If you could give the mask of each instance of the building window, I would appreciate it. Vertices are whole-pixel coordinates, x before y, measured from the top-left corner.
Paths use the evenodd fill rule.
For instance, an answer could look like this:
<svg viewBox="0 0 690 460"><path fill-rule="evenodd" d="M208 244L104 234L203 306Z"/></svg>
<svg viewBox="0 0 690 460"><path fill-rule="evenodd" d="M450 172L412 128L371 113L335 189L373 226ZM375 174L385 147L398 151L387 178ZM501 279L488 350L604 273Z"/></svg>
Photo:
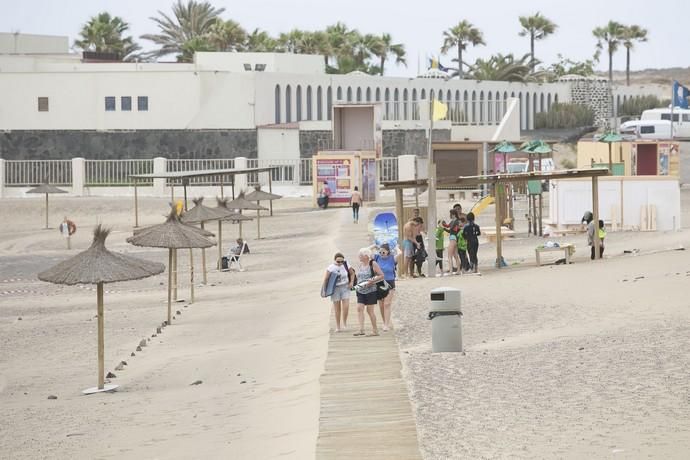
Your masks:
<svg viewBox="0 0 690 460"><path fill-rule="evenodd" d="M286 123L291 123L292 121L292 94L291 87L292 86L288 85L286 86L285 95L286 116L285 119Z"/></svg>
<svg viewBox="0 0 690 460"><path fill-rule="evenodd" d="M48 112L49 110L49 98L47 97L38 97L38 111L41 112Z"/></svg>
<svg viewBox="0 0 690 460"><path fill-rule="evenodd" d="M149 109L148 96L138 96L137 100L138 106L138 111L148 111Z"/></svg>
<svg viewBox="0 0 690 460"><path fill-rule="evenodd" d="M275 102L274 100L275 111L274 122L277 124L281 123L281 90L279 85L276 85L275 90Z"/></svg>
<svg viewBox="0 0 690 460"><path fill-rule="evenodd" d="M296 90L296 121L302 121L302 89L301 85L297 85Z"/></svg>
<svg viewBox="0 0 690 460"><path fill-rule="evenodd" d="M321 121L322 119L323 121L323 102L322 87L318 85L317 90L317 120Z"/></svg>
<svg viewBox="0 0 690 460"><path fill-rule="evenodd" d="M311 86L307 86L306 98L307 120L311 121L312 119L312 115L313 111L312 110L312 88Z"/></svg>
<svg viewBox="0 0 690 460"><path fill-rule="evenodd" d="M114 97L105 97L105 111L115 111L116 109L116 98Z"/></svg>
<svg viewBox="0 0 690 460"><path fill-rule="evenodd" d="M121 97L121 110L124 111L131 111L132 109L132 98L129 96L125 96Z"/></svg>

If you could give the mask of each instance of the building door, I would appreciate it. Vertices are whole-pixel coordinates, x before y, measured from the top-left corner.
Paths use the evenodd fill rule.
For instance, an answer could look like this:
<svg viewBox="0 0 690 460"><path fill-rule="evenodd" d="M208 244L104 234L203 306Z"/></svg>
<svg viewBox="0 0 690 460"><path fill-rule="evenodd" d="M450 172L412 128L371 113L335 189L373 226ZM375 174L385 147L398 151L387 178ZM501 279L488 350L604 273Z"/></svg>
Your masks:
<svg viewBox="0 0 690 460"><path fill-rule="evenodd" d="M657 175L657 144L641 144L637 144L637 175Z"/></svg>
<svg viewBox="0 0 690 460"><path fill-rule="evenodd" d="M363 201L375 201L376 197L377 178L376 171L376 159L361 159L361 168L362 188L361 192Z"/></svg>

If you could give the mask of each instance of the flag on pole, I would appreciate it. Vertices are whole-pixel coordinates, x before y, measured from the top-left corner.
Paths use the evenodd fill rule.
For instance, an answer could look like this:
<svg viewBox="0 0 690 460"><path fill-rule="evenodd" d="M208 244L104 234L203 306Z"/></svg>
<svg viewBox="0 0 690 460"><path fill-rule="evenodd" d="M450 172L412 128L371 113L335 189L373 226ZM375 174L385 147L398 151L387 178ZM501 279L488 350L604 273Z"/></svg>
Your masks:
<svg viewBox="0 0 690 460"><path fill-rule="evenodd" d="M447 114L448 108L447 104L445 104L434 99L433 102L433 112L432 117L433 121L441 120L445 118Z"/></svg>
<svg viewBox="0 0 690 460"><path fill-rule="evenodd" d="M677 81L674 81L673 86L673 94L672 107L679 107L685 109L689 109L688 98L690 95L690 90L686 87L682 85Z"/></svg>

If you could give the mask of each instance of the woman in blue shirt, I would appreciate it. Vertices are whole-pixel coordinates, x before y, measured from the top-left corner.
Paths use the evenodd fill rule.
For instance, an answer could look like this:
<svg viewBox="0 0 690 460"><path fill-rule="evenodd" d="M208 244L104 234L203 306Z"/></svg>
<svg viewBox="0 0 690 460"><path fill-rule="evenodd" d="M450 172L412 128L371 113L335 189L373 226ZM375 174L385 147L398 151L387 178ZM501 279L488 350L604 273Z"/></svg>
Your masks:
<svg viewBox="0 0 690 460"><path fill-rule="evenodd" d="M380 246L379 252L374 258L383 272L385 281L391 286L386 294L379 294L378 301L383 321L383 331L385 332L392 328L391 319L391 308L394 295L396 275L396 265L395 258L391 253L389 244L385 243Z"/></svg>

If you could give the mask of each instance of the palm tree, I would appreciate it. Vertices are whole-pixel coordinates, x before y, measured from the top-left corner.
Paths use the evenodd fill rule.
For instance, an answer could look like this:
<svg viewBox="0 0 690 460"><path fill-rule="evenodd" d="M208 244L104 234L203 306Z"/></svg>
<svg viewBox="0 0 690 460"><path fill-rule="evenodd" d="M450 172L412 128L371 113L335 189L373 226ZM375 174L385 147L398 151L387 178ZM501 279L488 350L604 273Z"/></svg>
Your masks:
<svg viewBox="0 0 690 460"><path fill-rule="evenodd" d="M482 32L465 19L455 26L443 32L444 40L441 50L443 54L447 53L452 47L457 47L458 57L457 56L458 67L457 76L461 79L463 78L462 59L463 50L470 44L474 46L481 45L485 45Z"/></svg>
<svg viewBox="0 0 690 460"><path fill-rule="evenodd" d="M557 27L557 25L538 12L532 16L520 16L519 19L520 24L523 28L519 35L523 37L529 35L530 39L531 70L534 71L535 65L534 45L536 40L541 40L554 33Z"/></svg>
<svg viewBox="0 0 690 460"><path fill-rule="evenodd" d="M530 54L526 54L517 60L512 54L504 55L498 54L491 56L488 60L477 59L474 65L470 67L469 76L474 79L479 80L508 81L513 82L524 82L531 81L535 74L531 74L531 65L533 61Z"/></svg>
<svg viewBox="0 0 690 460"><path fill-rule="evenodd" d="M623 44L626 49L626 85L630 86L630 53L634 46L634 42L647 42L647 30L637 25L624 26L622 38Z"/></svg>
<svg viewBox="0 0 690 460"><path fill-rule="evenodd" d="M278 39L278 45L282 48L284 52L293 53L299 53L299 44L303 39L306 32L298 29L294 29L287 33L281 33Z"/></svg>
<svg viewBox="0 0 690 460"><path fill-rule="evenodd" d="M355 30L349 29L343 22L338 22L335 24L327 27L325 31L327 39L328 47L331 53L329 57L333 57L336 62L344 58L345 60L352 61L352 57L353 53L352 48L352 43L357 40L359 33ZM329 65L329 58L326 59L327 69L331 72L338 70Z"/></svg>
<svg viewBox="0 0 690 460"><path fill-rule="evenodd" d="M609 82L612 83L612 78L613 56L619 47L625 26L615 21L609 21L607 25L602 27L598 27L593 30L593 34L597 40L595 59L598 60L599 56L605 45L609 56Z"/></svg>
<svg viewBox="0 0 690 460"><path fill-rule="evenodd" d="M238 23L232 20L223 21L222 19L218 19L210 28L208 35L208 41L213 47L215 51L237 51L241 50L246 40L246 32Z"/></svg>
<svg viewBox="0 0 690 460"><path fill-rule="evenodd" d="M134 42L131 36L123 37L123 35L129 28L129 24L119 17L113 16L106 12L102 12L90 19L82 28L79 34L80 38L74 41L74 45L79 48L85 51L92 51L106 53L114 53L124 60L131 60L135 58L134 53L142 48Z"/></svg>
<svg viewBox="0 0 690 460"><path fill-rule="evenodd" d="M391 35L387 33L384 33L380 36L375 38L374 42L372 44L372 53L379 59L380 75L383 76L385 64L388 56L392 54L395 58L395 63L406 65L405 53L405 48L403 44L393 44Z"/></svg>
<svg viewBox="0 0 690 460"><path fill-rule="evenodd" d="M278 46L277 41L269 35L266 31L262 31L257 28L247 36L243 49L244 50L250 52L272 52L276 50Z"/></svg>
<svg viewBox="0 0 690 460"><path fill-rule="evenodd" d="M185 46L189 49L190 40L197 39L207 36L225 8L215 8L208 2L198 2L194 0L190 0L185 4L180 0L172 5L173 18L158 10L159 17L151 17L160 30L160 34L150 34L142 35L141 38L152 41L161 47L157 50L152 52L152 56L159 57L175 53L182 54ZM199 40L194 41L198 44Z"/></svg>

